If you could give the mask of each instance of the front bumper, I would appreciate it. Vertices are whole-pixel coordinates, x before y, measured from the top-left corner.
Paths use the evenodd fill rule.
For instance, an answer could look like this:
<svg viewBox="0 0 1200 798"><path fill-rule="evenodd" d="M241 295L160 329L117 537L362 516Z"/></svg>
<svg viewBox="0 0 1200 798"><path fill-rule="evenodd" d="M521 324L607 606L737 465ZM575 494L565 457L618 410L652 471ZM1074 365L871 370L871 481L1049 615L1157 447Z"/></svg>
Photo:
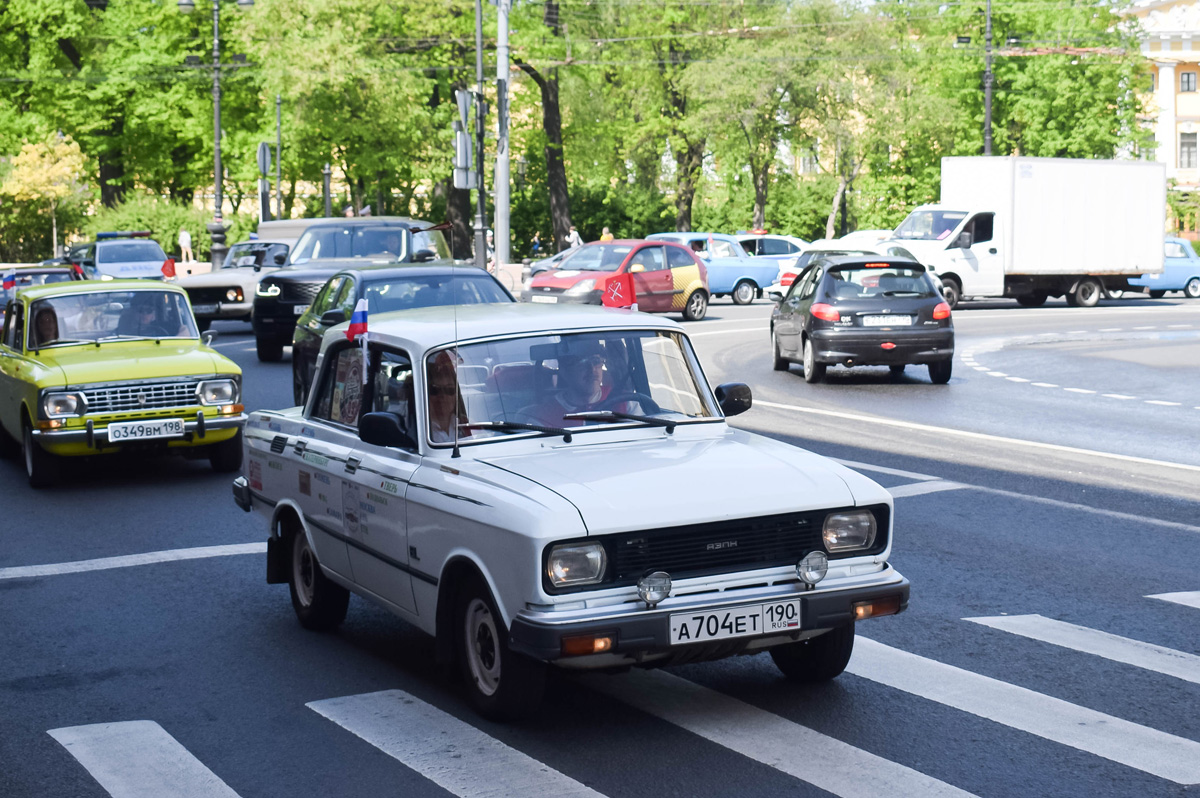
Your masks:
<svg viewBox="0 0 1200 798"><path fill-rule="evenodd" d="M891 329L867 330L857 329L815 329L811 335L814 345L814 355L817 362L829 364L858 365L887 365L936 362L951 359L954 351L954 334L952 328L930 329ZM893 348L884 348L882 344L894 344Z"/></svg>
<svg viewBox="0 0 1200 798"><path fill-rule="evenodd" d="M129 441L113 442L109 440L107 427L98 427L90 418L84 428L49 430L32 430L31 434L41 447L49 453L66 456L96 454L106 450L114 452L124 449L150 446L170 448L201 446L221 442L234 436L245 424L248 417L245 413L209 417L198 411L196 415L184 421L184 435L172 438L155 438L142 441ZM141 419L131 418L123 420L136 421Z"/></svg>
<svg viewBox="0 0 1200 798"><path fill-rule="evenodd" d="M619 605L594 613L597 617L554 618L561 613L523 611L514 618L509 633L509 645L518 652L568 668L585 669L619 668L634 665L664 665L748 653L804 639L816 632L846 625L855 619L855 603L891 598L899 599L899 612L907 607L910 586L908 580L889 567L871 580L840 588L802 590L798 584L739 592L739 598L722 601L709 592L667 601L651 611L642 603ZM670 618L673 614L724 610L786 599L798 599L801 603L800 627L786 632L674 645L670 643ZM564 638L601 634L613 638L612 648L606 653L564 657Z"/></svg>
<svg viewBox="0 0 1200 798"><path fill-rule="evenodd" d="M201 302L193 304L194 315L201 320L250 319L253 311L253 301L244 301L242 302L225 302L207 303Z"/></svg>

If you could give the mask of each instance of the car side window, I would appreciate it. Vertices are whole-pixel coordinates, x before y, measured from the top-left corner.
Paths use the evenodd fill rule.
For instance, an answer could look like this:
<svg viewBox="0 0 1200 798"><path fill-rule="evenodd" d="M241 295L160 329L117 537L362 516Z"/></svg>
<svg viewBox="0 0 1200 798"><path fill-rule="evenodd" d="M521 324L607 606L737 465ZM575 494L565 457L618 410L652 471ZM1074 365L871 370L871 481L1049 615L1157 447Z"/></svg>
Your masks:
<svg viewBox="0 0 1200 798"><path fill-rule="evenodd" d="M731 243L723 240L713 240L711 248L711 253L713 257L726 258L733 258L740 257L740 255Z"/></svg>
<svg viewBox="0 0 1200 798"><path fill-rule="evenodd" d="M1187 254L1181 244L1177 242L1169 242L1171 241L1165 243L1165 256L1169 258L1187 258Z"/></svg>
<svg viewBox="0 0 1200 798"><path fill-rule="evenodd" d="M631 259L631 264L642 264L645 272L650 272L663 270L667 268L664 262L663 247L645 247L636 251Z"/></svg>
<svg viewBox="0 0 1200 798"><path fill-rule="evenodd" d="M970 224L964 227L964 231L968 231L972 232L973 244L991 241L993 237L993 223L994 215L990 213L982 213L977 215L971 220Z"/></svg>
<svg viewBox="0 0 1200 798"><path fill-rule="evenodd" d="M351 315L356 300L355 293L355 281L348 277L343 279L342 285L340 287L337 296L332 303L331 307L336 308L340 308L345 311L347 318Z"/></svg>
<svg viewBox="0 0 1200 798"><path fill-rule="evenodd" d="M377 349L372 345L371 370L371 394L368 400L370 412L388 412L398 416L404 429L416 440L415 390L412 361L405 352L388 349Z"/></svg>
<svg viewBox="0 0 1200 798"><path fill-rule="evenodd" d="M756 239L751 239L741 242L744 250L750 255L754 256L765 253L760 252L760 247L761 241Z"/></svg>
<svg viewBox="0 0 1200 798"><path fill-rule="evenodd" d="M22 307L19 303L14 302L9 304L3 336L4 345L18 352L22 350L22 344L20 333L23 318Z"/></svg>
<svg viewBox="0 0 1200 798"><path fill-rule="evenodd" d="M319 394L311 417L315 419L355 428L358 424L364 390L362 348L357 346L342 346L330 359L327 355Z"/></svg>
<svg viewBox="0 0 1200 798"><path fill-rule="evenodd" d="M812 273L812 268L810 267L795 277L786 295L785 299L790 299L794 297L798 298L802 296L802 292Z"/></svg>
<svg viewBox="0 0 1200 798"><path fill-rule="evenodd" d="M333 278L322 288L313 302L312 307L312 311L315 316L319 318L322 314L333 306L333 300L337 297L337 292L344 278Z"/></svg>
<svg viewBox="0 0 1200 798"><path fill-rule="evenodd" d="M814 294L817 284L820 280L823 274L823 270L820 266L816 266L812 269L808 278L802 287L800 296L801 300L809 298Z"/></svg>
<svg viewBox="0 0 1200 798"><path fill-rule="evenodd" d="M696 267L696 262L690 254L681 247L675 246L667 246L665 249L669 268L673 269L677 268L692 267Z"/></svg>
<svg viewBox="0 0 1200 798"><path fill-rule="evenodd" d="M759 243L760 245L759 254L766 255L783 255L789 253L788 242L778 239L762 239Z"/></svg>

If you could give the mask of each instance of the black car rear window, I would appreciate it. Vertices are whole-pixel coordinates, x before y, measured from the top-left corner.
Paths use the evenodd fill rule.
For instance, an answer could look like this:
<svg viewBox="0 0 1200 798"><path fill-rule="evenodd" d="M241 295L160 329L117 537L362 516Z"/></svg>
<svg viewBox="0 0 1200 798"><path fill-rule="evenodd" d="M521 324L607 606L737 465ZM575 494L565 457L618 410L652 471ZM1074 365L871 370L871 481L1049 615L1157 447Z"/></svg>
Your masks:
<svg viewBox="0 0 1200 798"><path fill-rule="evenodd" d="M863 265L831 266L823 283L823 290L826 297L839 299L866 298L874 296L899 296L923 298L931 298L937 296L936 290L923 269L895 265L867 267Z"/></svg>
<svg viewBox="0 0 1200 798"><path fill-rule="evenodd" d="M372 314L413 308L465 304L504 303L513 301L494 279L486 276L430 275L431 276L398 277L367 283L364 296L368 301L368 312Z"/></svg>
<svg viewBox="0 0 1200 798"><path fill-rule="evenodd" d="M115 263L145 261L149 261L161 263L166 259L166 255L158 244L152 241L117 241L115 242L102 242L97 245L96 262L101 263Z"/></svg>

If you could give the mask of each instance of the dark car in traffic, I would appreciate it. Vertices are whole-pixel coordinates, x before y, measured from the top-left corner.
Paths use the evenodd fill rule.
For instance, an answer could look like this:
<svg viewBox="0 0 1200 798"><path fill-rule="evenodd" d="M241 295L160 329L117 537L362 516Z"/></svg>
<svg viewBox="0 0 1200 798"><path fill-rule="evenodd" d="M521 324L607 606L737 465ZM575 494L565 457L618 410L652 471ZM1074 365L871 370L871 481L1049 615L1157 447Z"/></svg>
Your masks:
<svg viewBox="0 0 1200 798"><path fill-rule="evenodd" d="M424 307L494 303L511 303L516 301L504 286L489 273L473 266L456 265L450 261L437 263L370 267L344 270L333 275L320 289L311 306L298 320L293 337L292 367L295 402L303 405L312 382L323 335L329 328L347 321L361 298L367 300L368 319L377 314Z"/></svg>
<svg viewBox="0 0 1200 798"><path fill-rule="evenodd" d="M838 256L817 258L796 278L785 295L773 292L771 296L777 303L770 320L774 370L785 371L796 360L803 363L805 381L813 384L822 380L829 365L855 366L888 365L893 374L901 374L909 363L927 365L932 383L945 385L951 378L954 340L951 310L924 267L911 259L874 256Z"/></svg>
<svg viewBox="0 0 1200 798"><path fill-rule="evenodd" d="M402 262L424 262L451 257L450 249L440 231L430 229L431 223L400 217L315 218L292 248L284 267L264 277L258 284L253 302L252 319L258 358L266 363L281 360L284 347L291 344L297 321L307 310L331 274L342 269Z"/></svg>

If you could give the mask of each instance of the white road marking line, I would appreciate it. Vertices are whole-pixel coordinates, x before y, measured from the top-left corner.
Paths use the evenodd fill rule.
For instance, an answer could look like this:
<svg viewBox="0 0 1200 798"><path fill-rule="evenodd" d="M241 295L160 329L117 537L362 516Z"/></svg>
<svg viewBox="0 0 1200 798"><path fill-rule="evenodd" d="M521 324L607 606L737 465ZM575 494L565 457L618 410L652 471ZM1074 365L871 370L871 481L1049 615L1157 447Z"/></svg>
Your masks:
<svg viewBox="0 0 1200 798"><path fill-rule="evenodd" d="M1200 684L1200 656L1195 655L1069 623L1033 614L1012 616L963 618L964 620L1025 637L1177 678L1192 683Z"/></svg>
<svg viewBox="0 0 1200 798"><path fill-rule="evenodd" d="M143 720L68 727L47 732L68 750L113 798L238 798L237 794L156 722Z"/></svg>
<svg viewBox="0 0 1200 798"><path fill-rule="evenodd" d="M1087 389L1069 388L1063 388L1064 391L1082 394L1095 394L1097 391Z"/></svg>
<svg viewBox="0 0 1200 798"><path fill-rule="evenodd" d="M1103 394L1104 398L1109 398L1121 400L1132 400L1137 399L1137 397L1128 395L1114 394Z"/></svg>
<svg viewBox="0 0 1200 798"><path fill-rule="evenodd" d="M1154 405L1163 406L1181 406L1181 402L1174 402L1159 400L1145 400L1145 403Z"/></svg>
<svg viewBox="0 0 1200 798"><path fill-rule="evenodd" d="M1148 595L1146 598L1156 599L1194 608L1200 610L1200 591L1193 592L1178 592Z"/></svg>
<svg viewBox="0 0 1200 798"><path fill-rule="evenodd" d="M989 371L989 367L977 366L973 366L974 370L982 372L986 372Z"/></svg>
<svg viewBox="0 0 1200 798"><path fill-rule="evenodd" d="M1192 533L1200 533L1200 526L1153 518L1076 503L995 488L976 485L967 485L972 489L996 495L1074 511L1096 514L1134 524L1145 524Z"/></svg>
<svg viewBox="0 0 1200 798"><path fill-rule="evenodd" d="M865 798L880 796L968 796L964 791L919 772L890 761L746 703L662 671L635 671L617 676L587 675L578 678L587 687L680 727L700 737L839 796Z"/></svg>
<svg viewBox="0 0 1200 798"><path fill-rule="evenodd" d="M1194 325L1188 324L1171 324L1166 327L1173 329L1181 329L1190 328Z"/></svg>
<svg viewBox="0 0 1200 798"><path fill-rule="evenodd" d="M849 468L869 471L920 480L934 481L942 479L939 477L913 472L861 462L835 458L831 458L836 462Z"/></svg>
<svg viewBox="0 0 1200 798"><path fill-rule="evenodd" d="M1007 375L1006 373L995 371L988 371L988 376L999 377L1006 377Z"/></svg>
<svg viewBox="0 0 1200 798"><path fill-rule="evenodd" d="M1084 330L1076 330L1072 331L1070 331L1066 334L1087 334L1088 331Z"/></svg>
<svg viewBox="0 0 1200 798"><path fill-rule="evenodd" d="M266 553L266 542L224 545L171 550L63 563L0 568L0 580L49 576L128 567L167 562L228 556Z"/></svg>
<svg viewBox="0 0 1200 798"><path fill-rule="evenodd" d="M306 706L369 743L452 794L459 796L571 796L604 798L601 794L494 738L480 730L401 690L388 690L311 702Z"/></svg>
<svg viewBox="0 0 1200 798"><path fill-rule="evenodd" d="M1112 332L1121 331L1123 328L1100 328L1097 332Z"/></svg>
<svg viewBox="0 0 1200 798"><path fill-rule="evenodd" d="M966 489L971 486L960 483L942 480L927 481L898 486L886 489L895 498L908 497L943 491Z"/></svg>
<svg viewBox="0 0 1200 798"><path fill-rule="evenodd" d="M1141 331L1148 330L1153 330L1158 328L1154 325L1149 326L1137 326L1131 329Z"/></svg>
<svg viewBox="0 0 1200 798"><path fill-rule="evenodd" d="M859 635L856 639L855 649L847 672L1070 747L1075 748L1174 782L1187 785L1200 783L1200 743L1136 724L1017 686L887 646Z"/></svg>
<svg viewBox="0 0 1200 798"><path fill-rule="evenodd" d="M1007 380L1019 383L1029 383L1030 380L1023 378L1009 376L1011 377L1007 377Z"/></svg>
<svg viewBox="0 0 1200 798"><path fill-rule="evenodd" d="M1124 462L1131 462L1200 473L1200 465L1194 465L1084 449L1062 445L1004 437L951 428L822 409L792 405L756 399L755 405L777 409L876 424L917 431L935 433L942 436L953 436L1087 456Z"/></svg>
<svg viewBox="0 0 1200 798"><path fill-rule="evenodd" d="M1051 388L1055 388L1060 387L1056 384L1041 382L1034 382L1030 384L1035 387Z"/></svg>

